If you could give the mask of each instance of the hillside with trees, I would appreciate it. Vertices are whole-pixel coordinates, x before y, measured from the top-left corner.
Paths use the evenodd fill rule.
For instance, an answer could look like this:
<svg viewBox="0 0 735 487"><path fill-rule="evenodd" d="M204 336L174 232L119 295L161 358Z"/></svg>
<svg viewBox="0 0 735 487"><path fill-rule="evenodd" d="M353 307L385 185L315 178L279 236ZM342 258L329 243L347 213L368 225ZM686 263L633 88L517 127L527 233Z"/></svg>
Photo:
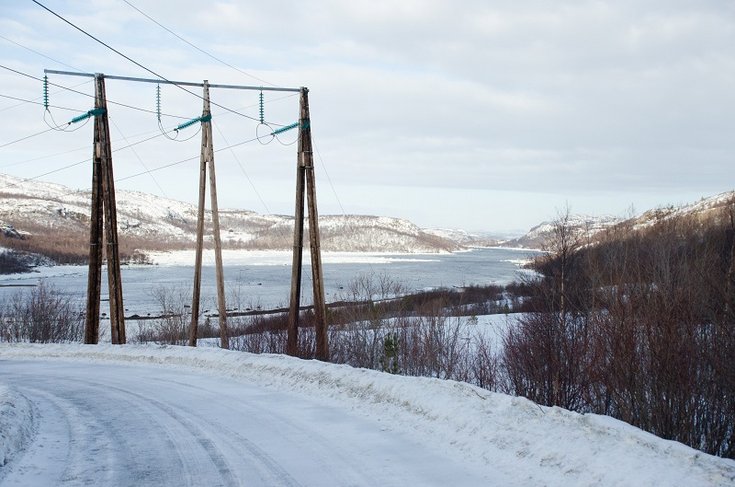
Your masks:
<svg viewBox="0 0 735 487"><path fill-rule="evenodd" d="M662 437L676 440L713 454L735 458L735 264L735 205L731 198L703 211L666 211L642 224L640 220L612 226L591 236L574 229L566 213L556 220L546 254L534 264L542 277L531 284L530 309L506 335L503 361L511 391L545 405L554 405L577 411L610 415Z"/></svg>

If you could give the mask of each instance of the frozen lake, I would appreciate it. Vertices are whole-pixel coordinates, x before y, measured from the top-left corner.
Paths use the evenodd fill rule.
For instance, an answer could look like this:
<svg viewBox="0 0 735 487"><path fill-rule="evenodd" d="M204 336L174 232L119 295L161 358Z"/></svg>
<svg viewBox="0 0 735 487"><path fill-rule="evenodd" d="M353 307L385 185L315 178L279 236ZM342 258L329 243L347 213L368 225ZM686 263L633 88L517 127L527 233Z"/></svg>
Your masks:
<svg viewBox="0 0 735 487"><path fill-rule="evenodd" d="M504 284L518 279L526 271L520 270L520 264L537 255L537 251L497 248L488 248L449 254L399 254L323 253L323 264L327 301L342 299L350 282L360 275L385 275L402 284L409 291L440 287L452 287L476 284ZM269 308L287 305L290 286L291 266L291 253L283 251L226 251L223 256L228 308ZM122 268L125 315L156 313L160 310L157 294L164 288L191 298L194 252L185 251L168 254L153 254L154 265L129 265ZM0 300L44 282L83 305L86 299L87 268L83 266L57 266L39 269L35 273L0 276ZM205 251L202 275L202 309L213 309L216 295L213 253ZM306 250L302 289L302 304L311 304L311 273ZM103 273L102 299L107 299L107 275ZM106 302L102 302L102 311L106 312Z"/></svg>

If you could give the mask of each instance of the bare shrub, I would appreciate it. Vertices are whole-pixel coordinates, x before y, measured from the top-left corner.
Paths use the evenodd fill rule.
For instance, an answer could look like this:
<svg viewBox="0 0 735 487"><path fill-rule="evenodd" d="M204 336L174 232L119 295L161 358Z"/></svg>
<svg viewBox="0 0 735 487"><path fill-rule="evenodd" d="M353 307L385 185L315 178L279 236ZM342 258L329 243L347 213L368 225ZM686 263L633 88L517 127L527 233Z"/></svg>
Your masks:
<svg viewBox="0 0 735 487"><path fill-rule="evenodd" d="M590 327L585 316L565 316L557 312L539 312L525 315L517 321L517 326L509 328L504 340L504 351L503 364L511 391L544 405L555 405L578 411L588 411L588 390L591 384L593 364Z"/></svg>
<svg viewBox="0 0 735 487"><path fill-rule="evenodd" d="M191 294L188 290L159 287L152 292L158 302L160 318L138 321L138 328L135 338L139 343L152 342L161 344L184 345L188 342L188 330L191 318L190 309L188 305L191 299Z"/></svg>
<svg viewBox="0 0 735 487"><path fill-rule="evenodd" d="M669 215L641 231L625 226L610 230L600 241L579 247L566 257L560 246L538 267L545 276L535 283L535 311L526 315L506 334L503 363L510 392L526 396L540 403L611 415L665 438L676 440L715 455L735 457L735 365L732 359L735 348L735 312L735 223L732 215L708 218Z"/></svg>
<svg viewBox="0 0 735 487"><path fill-rule="evenodd" d="M401 296L403 287L384 275L366 274L358 276L346 286L344 300L338 309L330 309L328 313L329 326L330 361L397 374L434 377L466 381L493 388L499 382L497 378L497 360L489 343L481 335L473 333L474 327L467 325L468 319L452 316L452 307L447 305L445 292L415 296ZM286 314L270 316L249 316L240 322L231 341L231 348L254 353L284 353L286 337L285 326ZM313 358L314 344L313 313L305 311L300 320L299 344L300 358ZM472 290L480 296L487 296L488 290ZM500 292L494 289L488 292L495 298ZM476 320L470 322L476 326Z"/></svg>
<svg viewBox="0 0 735 487"><path fill-rule="evenodd" d="M286 331L265 331L256 333L240 334L230 338L230 349L234 350L260 354L265 353L285 354Z"/></svg>
<svg viewBox="0 0 735 487"><path fill-rule="evenodd" d="M500 358L487 339L480 335L474 335L474 351L471 355L469 365L470 379L466 381L489 390L500 390L502 383L502 377L500 363Z"/></svg>
<svg viewBox="0 0 735 487"><path fill-rule="evenodd" d="M11 342L52 343L81 341L83 334L83 317L80 310L66 297L61 294L54 288L42 282L28 292L18 292L11 297L9 302L4 304L0 313L0 341Z"/></svg>

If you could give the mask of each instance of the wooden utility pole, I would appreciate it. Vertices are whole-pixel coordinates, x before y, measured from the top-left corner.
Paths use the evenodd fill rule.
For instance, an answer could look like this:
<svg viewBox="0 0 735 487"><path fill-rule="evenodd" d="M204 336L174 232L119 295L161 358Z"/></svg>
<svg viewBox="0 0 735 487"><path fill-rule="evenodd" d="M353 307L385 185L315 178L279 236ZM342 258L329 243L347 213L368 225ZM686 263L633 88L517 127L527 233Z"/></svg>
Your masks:
<svg viewBox="0 0 735 487"><path fill-rule="evenodd" d="M304 222L304 199L306 190L308 206L310 247L313 288L316 346L315 358L325 361L329 360L328 336L319 232L310 120L308 97L308 88L301 88L297 168L297 174L292 276L287 337L287 353L294 356L298 355L298 334L303 252Z"/></svg>
<svg viewBox="0 0 735 487"><path fill-rule="evenodd" d="M199 316L207 166L209 173L215 252L219 323L222 348L229 348L222 260L209 94L209 88L300 93L300 121L275 130L271 135L276 135L299 126L296 202L292 277L290 299L287 351L290 355L298 355L298 328L303 256L304 219L305 199L308 203L316 340L316 357L321 360L329 359L326 313L320 246L307 88L235 85L200 83L63 71L45 69L43 73L96 78L96 109L86 114L95 116L95 148L93 172L92 208L90 236L90 264L88 282L87 318L85 330L85 343L96 343L99 335L99 306L103 235L103 219L107 243L110 295L110 309L113 343L125 343L125 333L118 248L114 184L104 86L104 79L160 84L166 83L184 87L203 87L204 95L203 116L178 126L177 130L200 122L202 126L202 144L200 160L199 199L197 226L197 244L191 319L188 344L196 347ZM83 120L86 116L80 116L76 121Z"/></svg>
<svg viewBox="0 0 735 487"><path fill-rule="evenodd" d="M94 124L93 147L93 167L90 224L90 242L88 266L87 303L85 326L85 344L97 344L99 339L100 301L101 287L101 271L103 255L103 200L101 168L105 142L103 140L104 135L100 129L100 120L95 116ZM99 93L96 95L96 107L100 101Z"/></svg>
<svg viewBox="0 0 735 487"><path fill-rule="evenodd" d="M215 251L216 277L219 324L221 348L228 349L229 343L228 328L226 318L226 310L221 242L214 161L214 153L212 139L212 129L208 82L205 80L203 86L203 113L201 118L202 130L202 145L200 157L198 214L197 227L197 243L195 261L194 288L191 310L192 316L189 332L189 346L196 346L199 314L204 224L204 213L207 171L209 167L210 192Z"/></svg>
<svg viewBox="0 0 735 487"><path fill-rule="evenodd" d="M113 344L122 344L126 343L122 286L118 241L114 179L109 125L106 102L104 75L95 74L95 105L94 115L94 135L92 193L90 225L90 244L87 303L85 329L85 343L92 344L97 343L99 338L99 316L101 285L101 275L103 240L103 231L107 243L106 252L108 267L108 278L111 331L111 340Z"/></svg>

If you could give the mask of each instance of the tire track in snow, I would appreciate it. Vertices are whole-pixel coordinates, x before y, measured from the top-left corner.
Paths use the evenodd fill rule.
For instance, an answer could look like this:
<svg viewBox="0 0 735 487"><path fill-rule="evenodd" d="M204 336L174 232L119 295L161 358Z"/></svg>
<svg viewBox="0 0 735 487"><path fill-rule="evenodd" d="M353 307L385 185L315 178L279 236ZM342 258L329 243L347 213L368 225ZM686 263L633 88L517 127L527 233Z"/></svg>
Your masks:
<svg viewBox="0 0 735 487"><path fill-rule="evenodd" d="M67 423L88 426L79 430L97 431L102 429L107 436L112 438L108 443L119 445L128 445L127 436L114 433L120 428L114 419L109 418L100 425L99 416L106 418L103 414L93 414L88 411L94 409L82 399L103 393L107 401L129 417L118 421L123 424L143 424L146 417L146 436L157 437L157 444L165 443L165 448L157 449L163 452L176 451L174 457L167 453L168 467L160 468L162 458L145 459L141 453L125 454L135 450L134 446L118 449L114 455L124 455L123 465L129 473L127 480L119 478L102 483L99 477L82 475L74 471L58 476L63 483L79 481L78 485L138 485L142 479L149 481L157 478L171 482L176 475L181 474L181 479L177 480L176 485L207 486L221 485L227 487L250 485L300 487L299 483L269 455L247 438L218 423L214 424L210 415L185 411L184 404L171 405L152 397L148 392L138 393L101 380L55 377L53 384L65 383L64 393L77 398L66 400L39 389L34 389L38 395L56 403L59 410L72 417ZM57 459L55 463L62 463L78 470L89 471L90 467L78 452L91 451L95 453L106 448L85 443L85 438L105 436L83 432L74 434L69 448L70 456L63 460ZM43 379L35 376L24 376L23 382L44 383ZM210 471L214 469L220 482L213 482ZM236 471L247 473L247 478L238 478ZM151 464L159 464L158 471L152 470ZM153 427L164 434L152 434ZM158 388L157 393L165 396L165 392ZM159 475L163 470L166 474L165 478Z"/></svg>
<svg viewBox="0 0 735 487"><path fill-rule="evenodd" d="M397 432L386 431L382 423L303 394L266 388L252 381L232 380L219 374L151 365L28 361L15 363L0 371L0 381L7 378L22 383L29 383L47 376L69 394L83 397L104 396L92 402L94 413L118 418L117 424L111 422L107 427L116 428L121 447L135 453L154 467L147 471L139 458L125 459L133 473L110 485L207 485L322 486L326 485L403 487L407 485L488 485L485 476L446 461L442 454ZM213 445L238 483L223 479L206 451ZM197 455L202 463L193 463L190 469L176 466ZM198 440L192 432L191 427L201 433ZM152 446L144 441L152 436ZM40 485L60 485L56 481Z"/></svg>
<svg viewBox="0 0 735 487"><path fill-rule="evenodd" d="M213 425L211 418L204 416L198 416L185 413L183 409L177 410L166 404L150 397L127 390L107 385L107 387L148 402L186 428L199 444L206 452L212 462L217 468L222 478L226 481L226 485L236 487L241 485L234 475L233 470L222 451L216 444L226 443L233 444L229 437L234 437L239 439L242 446L255 459L266 467L267 477L262 477L263 486L275 486L300 487L298 483L275 461L253 443L232 430L217 428L223 435L215 439L197 424L206 424ZM264 471L258 463L250 461L252 470ZM233 452L241 453L242 449L231 448ZM241 461L248 460L247 457L242 457Z"/></svg>
<svg viewBox="0 0 735 487"><path fill-rule="evenodd" d="M400 476L412 462L394 462L406 452L396 451L388 454L384 451L377 452L366 447L376 435L384 434L385 429L361 432L362 443L340 442L339 436L349 429L351 425L339 423L344 420L342 412L323 406L310 412L314 407L308 399L304 399L304 405L299 416L294 417L284 414L275 407L268 410L269 423L262 425L252 425L255 429L268 428L272 442L268 449L278 451L282 445L277 444L280 437L290 442L309 446L298 458L288 458L292 470L302 472L301 480L307 485L322 485L323 478L329 478L329 485L361 486L368 487L377 485L403 487ZM216 394L223 399L212 405L207 416L201 415L202 421L206 420L211 425L234 436L242 438L240 434L232 430L229 426L215 421L220 417L227 417L226 409L244 417L257 417L263 413L263 401L270 393L261 390L247 402L233 392L222 390L220 382L207 388L177 380L155 378L154 380L175 384L201 396ZM330 418L334 428L328 432L321 431L304 418L308 413ZM445 482L432 478L430 484L452 485L453 479L447 478ZM382 463L380 470L374 467L376 461ZM399 433L391 433L392 437L398 439ZM310 475L306 472L318 472L318 475ZM387 455L392 461L385 461Z"/></svg>
<svg viewBox="0 0 735 487"><path fill-rule="evenodd" d="M25 395L33 404L37 432L31 443L18 461L11 465L11 470L3 481L2 486L45 486L59 484L88 485L113 485L115 459L108 454L105 462L90 462L89 457L106 450L111 452L109 437L98 433L106 431L88 411L75 407L71 401L36 387L21 386ZM49 465L56 466L56 471L43 471L40 467Z"/></svg>
<svg viewBox="0 0 735 487"><path fill-rule="evenodd" d="M177 473L182 474L176 485L202 486L204 480L197 480L198 476L205 479L208 486L238 487L240 485L223 453L201 427L177 414L174 409L154 399L108 383L86 379L74 379L73 383L89 385L91 392L102 390L112 392L111 402L128 404L127 410L139 409L138 415L148 419L148 427L160 428L165 434L165 439L157 435L147 435L163 440L169 448L161 448L159 453L177 451L172 460L174 464L162 467L161 464L171 463L172 455L165 454L166 463L161 456L156 462L141 462L140 455L130 459L128 463L136 466L132 485L138 485L144 478L147 483L158 476L162 482L172 480L171 476ZM213 483L207 464L214 469L221 482ZM143 424L143 421L129 421L123 421L127 425L134 423ZM125 438L120 437L118 443L130 443ZM196 446L190 450L182 447L186 444ZM151 470L150 463L155 463L158 470ZM111 424L111 429L116 429L115 425ZM198 446L201 451L193 451ZM187 440L188 435L194 442ZM209 461L201 461L204 457Z"/></svg>

